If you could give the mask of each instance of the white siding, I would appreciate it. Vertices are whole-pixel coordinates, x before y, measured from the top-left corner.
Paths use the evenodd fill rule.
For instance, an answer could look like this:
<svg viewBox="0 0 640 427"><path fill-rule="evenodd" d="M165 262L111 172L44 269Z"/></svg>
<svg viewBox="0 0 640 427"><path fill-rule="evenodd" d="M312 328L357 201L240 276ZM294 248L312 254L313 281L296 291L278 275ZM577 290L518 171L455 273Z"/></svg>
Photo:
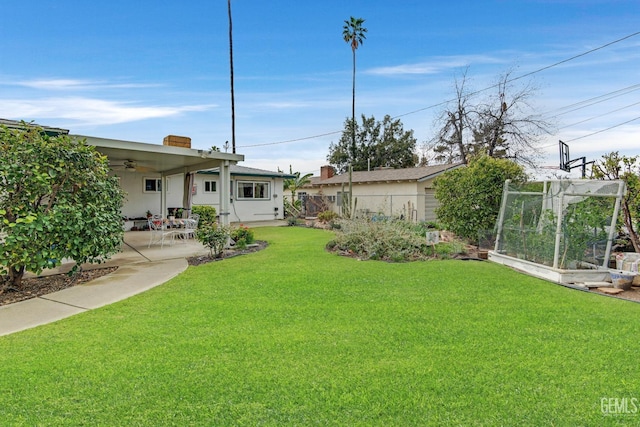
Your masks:
<svg viewBox="0 0 640 427"><path fill-rule="evenodd" d="M232 222L246 222L263 221L284 218L283 197L283 178L278 178L251 176L241 176L233 175L231 179L232 183L232 202L230 205L229 220ZM215 207L218 213L220 213L220 183L219 176L214 174L196 174L195 180L196 188L196 194L193 195L192 202L193 205L206 205ZM237 181L252 182L269 182L269 197L266 199L251 200L238 198L237 189ZM214 193L204 193L204 181L217 181L217 191Z"/></svg>
<svg viewBox="0 0 640 427"><path fill-rule="evenodd" d="M283 199L283 179L279 178L248 176L232 176L233 196L230 208L230 222L249 222L284 218ZM135 172L119 172L115 174L120 178L120 185L126 193L126 199L122 211L123 217L130 218L146 217L147 209L154 214L161 214L161 192L151 193L144 192L144 178L160 178L160 174ZM192 205L207 205L215 207L220 213L220 180L219 175L211 174L196 174L194 179L195 193L192 197ZM256 182L269 182L270 190L269 198L264 200L238 200L235 187L238 180ZM167 208L176 208L183 207L184 178L183 174L166 177L165 182ZM204 181L216 181L216 192L205 194Z"/></svg>

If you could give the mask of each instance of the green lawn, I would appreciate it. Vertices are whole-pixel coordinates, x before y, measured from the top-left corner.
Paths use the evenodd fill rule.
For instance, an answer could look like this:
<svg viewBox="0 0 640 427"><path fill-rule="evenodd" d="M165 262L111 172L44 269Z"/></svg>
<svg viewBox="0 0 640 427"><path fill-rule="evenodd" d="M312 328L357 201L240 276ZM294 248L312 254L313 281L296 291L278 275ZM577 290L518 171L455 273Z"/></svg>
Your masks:
<svg viewBox="0 0 640 427"><path fill-rule="evenodd" d="M257 238L271 242L265 251L191 268L169 283L122 302L0 339L1 425L179 425L309 425L560 426L639 425L640 415L632 412L640 394L640 304L589 294L531 278L490 262L440 261L397 264L341 258L322 249L332 234L319 230L283 227L255 229ZM629 403L626 414L602 414L603 397Z"/></svg>

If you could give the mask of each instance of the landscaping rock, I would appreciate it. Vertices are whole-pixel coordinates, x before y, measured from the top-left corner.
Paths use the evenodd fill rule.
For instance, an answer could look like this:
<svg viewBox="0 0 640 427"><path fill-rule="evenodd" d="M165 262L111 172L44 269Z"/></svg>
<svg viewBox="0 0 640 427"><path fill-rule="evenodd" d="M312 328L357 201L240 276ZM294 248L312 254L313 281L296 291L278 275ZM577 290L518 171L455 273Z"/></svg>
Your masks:
<svg viewBox="0 0 640 427"><path fill-rule="evenodd" d="M625 291L622 289L607 287L609 288L602 287L600 288L597 289L597 290L606 294L615 295L616 295Z"/></svg>

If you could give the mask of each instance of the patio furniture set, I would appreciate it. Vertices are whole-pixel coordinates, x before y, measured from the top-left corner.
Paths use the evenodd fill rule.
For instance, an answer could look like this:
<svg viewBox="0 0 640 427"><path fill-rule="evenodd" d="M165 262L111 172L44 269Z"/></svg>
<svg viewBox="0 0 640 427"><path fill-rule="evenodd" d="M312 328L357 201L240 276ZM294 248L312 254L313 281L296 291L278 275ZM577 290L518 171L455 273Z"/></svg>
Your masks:
<svg viewBox="0 0 640 427"><path fill-rule="evenodd" d="M195 238L195 233L198 226L199 218L199 214L193 214L186 218L176 218L170 217L166 219L159 215L155 215L148 219L148 223L150 232L150 240L148 246L149 248L153 244L160 244L162 249L167 239L169 245L173 245L176 238L184 240L188 239Z"/></svg>

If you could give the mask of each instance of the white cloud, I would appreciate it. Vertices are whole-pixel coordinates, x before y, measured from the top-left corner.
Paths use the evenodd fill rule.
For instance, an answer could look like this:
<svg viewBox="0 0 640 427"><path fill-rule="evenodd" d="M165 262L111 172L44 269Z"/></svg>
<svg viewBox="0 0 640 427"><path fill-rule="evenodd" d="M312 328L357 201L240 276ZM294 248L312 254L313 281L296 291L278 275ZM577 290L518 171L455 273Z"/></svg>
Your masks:
<svg viewBox="0 0 640 427"><path fill-rule="evenodd" d="M411 64L402 64L394 66L373 68L363 72L367 74L389 76L398 75L413 75L436 74L448 69L464 67L472 65L485 64L497 64L505 62L492 56L482 55L470 55L468 56L455 56L438 58L433 61L415 63Z"/></svg>
<svg viewBox="0 0 640 427"><path fill-rule="evenodd" d="M34 89L49 90L79 90L119 88L138 88L157 87L162 85L154 84L122 83L109 83L102 81L71 79L36 79L34 80L23 80L13 84ZM4 84L8 84L6 81Z"/></svg>
<svg viewBox="0 0 640 427"><path fill-rule="evenodd" d="M211 104L183 106L142 106L128 103L80 97L68 97L66 98L48 98L27 100L23 99L0 99L0 117L13 117L27 120L38 119L64 119L76 121L80 125L105 125L137 121L156 118L175 116L183 113L209 110L218 106Z"/></svg>

